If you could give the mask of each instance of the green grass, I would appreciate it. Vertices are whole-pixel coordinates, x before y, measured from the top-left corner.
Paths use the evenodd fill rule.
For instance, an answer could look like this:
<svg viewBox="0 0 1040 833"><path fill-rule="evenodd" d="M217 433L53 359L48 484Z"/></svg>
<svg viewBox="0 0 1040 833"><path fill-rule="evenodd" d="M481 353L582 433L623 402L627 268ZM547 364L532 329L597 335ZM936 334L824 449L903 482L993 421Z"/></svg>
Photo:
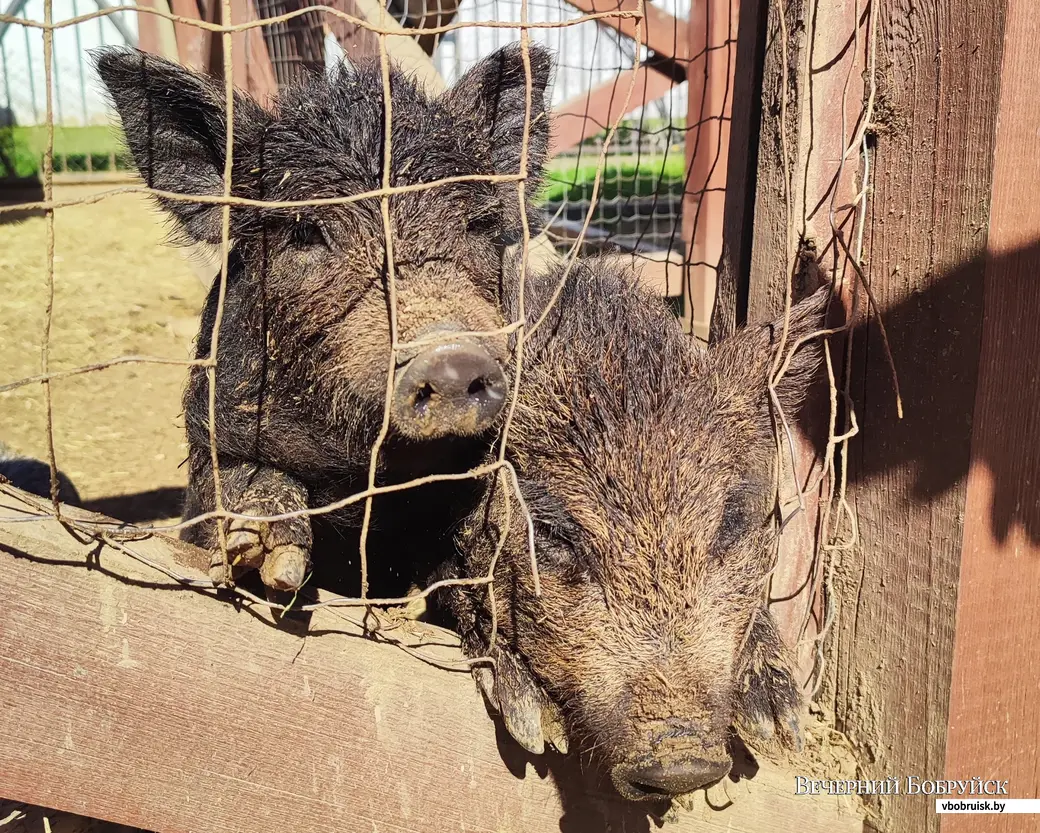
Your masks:
<svg viewBox="0 0 1040 833"><path fill-rule="evenodd" d="M601 179L600 199L681 194L685 175L683 154L671 151L667 156L635 155L609 157ZM86 171L89 156L93 170L107 170L111 153L121 154L121 136L119 130L106 125L81 127L54 127L55 170L62 170L62 158L67 162L67 171ZM558 203L566 199L575 203L590 200L597 169L598 156L591 152L579 158L567 157L555 161L548 171L546 184L540 196L540 202ZM46 131L44 127L16 127L0 129L0 148L12 163L16 177L36 175L46 146ZM125 162L118 158L116 167L125 168ZM0 177L7 172L0 170Z"/></svg>
<svg viewBox="0 0 1040 833"><path fill-rule="evenodd" d="M122 151L120 131L106 125L93 125L82 127L68 127L56 126L54 132L55 170L61 170L61 158L67 159L69 170L87 170L86 159L90 158L94 169L106 169L109 165L110 154L115 153L118 157ZM0 128L0 146L14 168L10 173L19 176L31 176L38 173L40 164L47 142L46 128L41 126ZM0 170L0 176L9 172Z"/></svg>
<svg viewBox="0 0 1040 833"><path fill-rule="evenodd" d="M610 157L602 173L599 199L612 199L618 197L645 197L657 194L682 194L685 178L685 162L682 154L677 152L662 156L642 156ZM559 160L550 167L541 196L543 202L559 202L565 199L574 202L590 200L598 166L596 158L592 155L583 158L580 164L574 158Z"/></svg>

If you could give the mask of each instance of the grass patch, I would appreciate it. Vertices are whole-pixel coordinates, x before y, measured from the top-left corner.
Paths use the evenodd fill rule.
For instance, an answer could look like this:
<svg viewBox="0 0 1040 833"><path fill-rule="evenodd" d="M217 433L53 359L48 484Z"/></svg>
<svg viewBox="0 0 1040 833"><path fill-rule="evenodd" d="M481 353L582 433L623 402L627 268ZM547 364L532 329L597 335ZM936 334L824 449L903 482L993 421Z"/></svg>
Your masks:
<svg viewBox="0 0 1040 833"><path fill-rule="evenodd" d="M122 144L120 130L106 125L92 125L81 127L69 127L55 126L54 139L55 169L62 170L61 157L66 158L68 171L87 170L88 157L93 170L105 170L109 168L112 153L117 156L117 168L124 168L126 163L121 160ZM42 126L16 126L0 128L0 148L14 170L8 171L0 170L0 175L31 176L39 173L41 161L47 142L46 128Z"/></svg>
<svg viewBox="0 0 1040 833"><path fill-rule="evenodd" d="M600 199L613 199L619 197L648 197L658 194L682 194L685 180L685 161L682 154L676 153L665 156L632 156L608 158L601 178ZM597 161L571 159L559 160L550 167L540 198L543 202L580 202L590 200L598 167Z"/></svg>

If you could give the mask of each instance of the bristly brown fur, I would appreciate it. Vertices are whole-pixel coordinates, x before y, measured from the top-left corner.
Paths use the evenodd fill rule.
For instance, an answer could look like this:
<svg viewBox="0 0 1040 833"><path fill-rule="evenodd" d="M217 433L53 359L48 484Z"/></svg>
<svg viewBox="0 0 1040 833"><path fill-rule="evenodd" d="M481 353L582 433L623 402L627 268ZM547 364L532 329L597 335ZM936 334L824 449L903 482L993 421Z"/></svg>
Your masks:
<svg viewBox="0 0 1040 833"><path fill-rule="evenodd" d="M500 649L517 653L545 693L561 707L571 739L607 768L665 753L714 760L726 755L727 734L733 724L796 743L798 696L775 626L763 603L763 583L770 566L775 531L771 511L775 448L767 383L779 327L749 328L708 351L693 345L668 309L611 260L591 260L577 263L555 308L529 346L508 450L535 523L541 595L534 595L522 514L514 503L506 546L495 574ZM482 575L488 570L505 517L503 489L494 487L458 535L459 557L441 575ZM472 655L486 653L491 618L485 591L470 588L451 591L449 605ZM777 391L789 418L820 365L821 350L815 341L801 348ZM825 289L794 309L788 345L821 327L827 296ZM561 273L530 280L526 299L531 318L537 318Z"/></svg>

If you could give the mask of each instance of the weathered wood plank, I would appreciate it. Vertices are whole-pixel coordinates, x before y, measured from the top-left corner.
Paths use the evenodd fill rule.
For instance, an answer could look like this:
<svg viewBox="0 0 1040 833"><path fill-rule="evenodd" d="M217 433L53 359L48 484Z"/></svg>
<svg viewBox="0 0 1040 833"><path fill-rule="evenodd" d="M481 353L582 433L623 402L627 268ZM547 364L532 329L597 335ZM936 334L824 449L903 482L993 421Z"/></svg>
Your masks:
<svg viewBox="0 0 1040 833"><path fill-rule="evenodd" d="M971 468L967 486L946 761L946 777L964 779L975 777L1008 780L1010 798L1040 798L1040 772L1036 764L1040 738L1040 701L1037 696L1040 677L1040 481L1040 377L1035 370L1040 348L1040 221L1040 158L1035 154L1040 68L1034 52L1040 36L1040 8L1029 0L1010 0L1006 24L987 256L979 379L975 402ZM1035 831L1040 823L1034 815L986 816L985 830L999 833ZM967 833L979 829L978 816L943 816L942 833Z"/></svg>
<svg viewBox="0 0 1040 833"><path fill-rule="evenodd" d="M869 271L897 365L905 417L898 421L890 373L876 319L853 347L852 391L862 432L852 441L849 468L853 506L859 521L859 545L840 561L841 580L835 586L837 617L831 656L834 707L838 723L862 752L865 776L875 778L900 773L928 778L943 777L965 493L983 311L981 257L986 245L1005 3L885 0L880 6L878 112L872 200L865 237ZM878 802L879 828L900 833L937 830L940 822L930 798L899 796Z"/></svg>
<svg viewBox="0 0 1040 833"><path fill-rule="evenodd" d="M206 67L206 55L207 35L205 31L195 26L178 21L174 23L175 34L179 58L181 63L190 69L201 70ZM202 20L197 0L170 0L171 9L174 14L184 17Z"/></svg>
<svg viewBox="0 0 1040 833"><path fill-rule="evenodd" d="M743 272L725 275L730 284L721 297L730 309L716 321L722 335L742 319L759 323L780 318L802 253L816 247L822 259L821 267L833 275L835 258L827 204L851 204L857 191L857 156L840 166L843 150L853 135L864 92L861 74L868 35L854 0L822 5L800 0L785 6L774 3L752 8L764 30L758 35L765 49L761 71L761 120L757 140L754 209L733 209L753 216L752 242L734 237L739 218L731 215L728 233L734 241L730 266L748 270L746 298L741 295ZM781 494L785 515L797 512L796 482L802 486L804 508L781 535L771 589L771 608L787 641L794 648L801 679L808 681L816 666L815 640L821 628L816 589L821 571L816 556L820 499L827 486L820 479L829 403L823 395L803 411L804 420L791 426L796 463L795 475L787 479ZM790 454L785 441L782 458L786 465ZM807 74L809 65L827 68ZM835 344L835 357L842 353Z"/></svg>
<svg viewBox="0 0 1040 833"><path fill-rule="evenodd" d="M731 92L732 99L721 251L710 319L710 340L719 341L732 333L747 320L748 291L754 235L755 187L758 163L758 147L762 106L761 83L769 0L742 0L739 15Z"/></svg>
<svg viewBox="0 0 1040 833"><path fill-rule="evenodd" d="M684 32L688 45L688 110L685 140L686 177L683 197L682 228L687 263L684 284L684 317L691 328L695 320L705 321L710 315L707 300L714 297L717 281L717 268L722 255L730 131L740 3L736 0L707 0L701 3L694 3Z"/></svg>
<svg viewBox="0 0 1040 833"><path fill-rule="evenodd" d="M982 309L980 257L985 247L1005 3L876 0L879 17L877 89L868 137L872 192L864 238L865 264L884 318L900 378L905 418L897 420L891 377L876 319L855 332L850 387L861 431L849 448L850 501L859 521L856 546L837 557L832 593L835 608L821 701L861 754L862 777L942 778L964 499ZM782 312L785 290L801 256L815 251L825 269L833 269L837 247L829 222L832 203L850 245L855 241L847 207L862 187L861 147L840 164L870 91L864 55L870 36L870 5L849 0L828 4L798 1L771 5L767 36L747 319L762 322ZM876 829L901 833L937 830L939 821L930 798L900 796L880 799L874 806ZM807 524L792 523L782 540L778 576L796 589L815 542L815 514L810 510ZM779 608L778 616L789 637L808 601L803 592L795 607ZM815 449L803 436L797 441L804 483ZM780 10L785 12L786 42L780 24ZM788 121L780 125L782 98Z"/></svg>
<svg viewBox="0 0 1040 833"><path fill-rule="evenodd" d="M559 831L649 831L644 809L583 788L572 767L552 761L550 769L560 789L495 732L469 676L432 667L391 646L360 637L356 626L328 608L314 613L305 635L271 626L266 616L184 588L115 549L77 542L54 521L0 524L0 699L0 796L156 831L378 830ZM672 830L825 833L861 831L861 822L845 801L794 795L794 774L764 764L755 778L728 786L732 805L717 811L700 799ZM135 551L190 576L204 576L205 555L180 543L154 538L130 543ZM0 496L0 516L21 512L25 505L7 494ZM451 645L430 648L441 660L459 657Z"/></svg>

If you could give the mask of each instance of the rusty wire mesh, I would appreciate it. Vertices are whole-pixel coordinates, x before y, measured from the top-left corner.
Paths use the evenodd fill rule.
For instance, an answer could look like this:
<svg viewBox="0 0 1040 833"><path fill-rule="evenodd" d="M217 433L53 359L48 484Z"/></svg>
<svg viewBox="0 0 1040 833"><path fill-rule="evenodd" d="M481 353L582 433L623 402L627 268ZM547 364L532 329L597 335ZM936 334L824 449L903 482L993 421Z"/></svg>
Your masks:
<svg viewBox="0 0 1040 833"><path fill-rule="evenodd" d="M460 22L433 29L434 34L475 25L519 28L526 79L526 104L520 171L516 174L472 177L458 176L427 184L394 187L390 186L392 99L389 93L390 58L386 44L387 37L400 31L384 19L381 25L328 6L298 6L273 17L231 25L231 0L223 0L221 24L195 20L147 7L125 7L220 34L225 91L226 140L223 196L184 195L133 185L113 188L84 199L54 200L54 144L53 43L55 31L123 10L111 8L60 21L53 21L53 0L43 0L43 22L5 16L0 21L42 31L47 142L42 161L43 200L0 208L0 212L37 209L45 212L47 257L47 305L41 343L40 374L0 385L0 393L31 384L42 385L46 412L46 440L51 478L51 504L32 502L35 513L3 519L12 523L55 517L71 531L105 543L148 564L189 587L211 586L211 582L178 574L134 552L131 541L141 534L157 531L172 532L214 517L225 567L228 559L225 521L232 519L271 521L327 513L354 503L364 502L364 517L360 534L361 594L358 598L334 598L296 608L306 610L324 606L385 606L406 603L415 598L369 599L367 591L368 536L374 496L436 481L491 476L499 476L527 517L531 563L536 589L538 579L533 547L533 531L516 476L506 456L512 413L521 379L526 325L522 296L531 232L527 225L525 186L531 118L531 79L529 29L526 0L520 4L520 20L515 23L484 22L477 24ZM387 371L387 396L380 430L371 452L367 488L336 503L278 515L254 516L228 511L224 506L217 446L215 375L228 276L231 205L255 205L269 208L344 204L370 198L379 198L387 257L386 290L389 299L390 359ZM376 486L379 454L388 432L390 421L389 396L400 351L417 345L399 341L396 323L397 314L394 259L389 206L390 196L466 180L517 183L523 227L520 314L507 329L515 333L513 396L500 439L496 461L464 473L428 476L400 484ZM172 200L221 205L222 212L221 255L216 313L208 358L182 361L154 356L122 356L85 366L52 371L50 359L55 279L54 216L57 209L86 202L98 202L115 193L144 192ZM296 202L264 202L232 196L234 116L233 34L257 27L287 25L318 11L375 35L383 78L385 112L383 182L379 189L347 197ZM214 473L215 511L174 524L141 526L80 520L69 516L59 502L58 457L55 446L52 386L56 380L124 364L176 364L206 368L209 386L208 409L210 454ZM422 591L422 597L447 584L492 586L495 563L484 577L445 580ZM237 586L232 590L253 604L284 610L287 606L262 599ZM610 12L614 16L634 19L638 40L642 8ZM617 126L612 125L603 140L603 157ZM579 17L578 22L606 17L604 12ZM589 223L588 217L573 248L577 251ZM464 661L465 668L491 659L487 657ZM594 204L599 182L598 176L591 195Z"/></svg>
<svg viewBox="0 0 1040 833"><path fill-rule="evenodd" d="M395 273L388 203L392 195L429 188L471 177L454 177L429 184L390 187L392 101L388 91L390 58L386 39L400 35L402 21L420 38L430 38L437 49L454 40L454 52L444 60L454 63L456 74L463 66L459 45L466 34L482 28L521 41L526 70L527 96L521 169L517 174L476 177L485 182L517 182L523 226L522 262L526 266L537 230L527 227L527 141L531 124L531 76L528 49L533 39L551 42L551 35L569 27L590 26L620 47L624 38L616 32L603 34L602 20L631 21L634 37L627 37L627 59L606 67L583 66L595 81L612 74L615 80L610 95L621 102L609 124L597 124L578 145L577 160L583 154L595 156L596 169L588 198L562 202L556 213L572 225L567 234L555 234L555 244L565 249L568 264L573 263L597 228L605 229L600 242L633 237L624 248L640 252L643 239L655 232L636 229L635 234L617 234L616 217L597 215L596 208L613 147L626 117L634 108L645 114L653 94L639 81L644 62L658 58L639 45L646 21L646 0L612 2L606 10L559 15L559 6L517 0L517 20L497 20L498 3L480 4L467 19L441 23L453 0L431 9L424 0L419 12L399 4L377 21L353 15L334 5L310 4L309 0L260 0L258 19L232 24L231 0L221 0L219 22L189 18L147 6L111 7L54 21L52 0L43 0L43 21L0 14L0 25L20 27L43 35L46 145L42 158L42 200L0 208L0 212L35 210L45 212L47 257L45 326L41 335L40 373L0 383L0 393L31 385L42 386L46 412L45 442L51 474L51 503L35 502L32 513L2 518L3 522L26 522L56 517L72 532L105 543L146 563L189 587L209 588L212 582L177 574L133 551L133 540L144 533L173 532L215 517L225 562L227 557L224 521L232 519L272 521L331 512L350 504L363 503L365 512L361 533L361 596L332 598L295 607L304 610L330 606L369 608L405 604L416 598L369 598L367 592L367 541L374 497L432 482L494 476L502 482L508 512L517 511L526 516L533 580L538 587L532 523L506 452L513 411L522 381L524 343L530 336L521 300L521 313L500 332L515 333L513 390L495 461L466 472L432 475L400 484L377 486L377 462L390 425L389 396L378 436L371 450L366 488L333 504L278 515L254 516L226 510L220 486L215 417L215 373L228 272L230 206L293 207L344 204L373 197L380 202L388 259L387 286L391 351L386 390L391 391L397 354L418 344L399 341L396 329ZM77 199L55 200L54 127L57 120L53 89L53 50L55 33L99 19L129 13L158 16L173 23L219 36L225 82L227 135L223 196L185 195L127 184ZM222 244L220 248L219 298L208 358L184 360L144 355L125 355L82 366L53 368L50 355L55 281L55 212L64 207L97 202L121 193L144 193L172 200L214 204L222 206ZM79 520L64 512L58 500L58 455L54 439L53 385L63 379L128 364L169 364L204 367L209 375L209 420L210 450L215 476L215 511L179 523L140 525ZM291 202L264 202L231 196L231 175L233 131L233 35L261 27L278 82L284 85L316 66L320 48L346 26L375 39L383 73L385 112L385 140L382 187L349 197ZM690 284L696 273L713 275L719 260L721 239L698 240L705 225L720 222L721 203L710 200L712 193L721 196L724 173L732 66L735 59L735 0L711 5L715 10L729 9L721 43L704 31L701 51L675 52L668 72L680 72L688 85L699 85L700 112L686 114L684 125L670 116L663 125L665 156L674 151L676 132L685 134L684 165L681 195L692 212L681 218L678 207L666 214L667 250L683 239L678 270L688 301L693 297ZM831 560L826 555L855 545L855 519L846 497L843 460L857 428L848 385L843 388L829 347L826 360L830 379L830 434L821 481L804 488L795 481L795 510L781 497L786 487L778 478L777 493L783 515L805 517L805 494L824 483L822 534L812 561L811 588L805 614L807 624L821 593L823 601L822 627L811 637L822 665L822 642L830 626L833 607L830 602ZM830 205L831 225L851 273L849 292L870 291L862 269L863 218L869 180L869 160L865 141L874 95L843 139L842 164L859 154L864 167L862 187L852 206ZM797 456L786 419L780 410L776 430L779 471ZM788 366L796 345L787 345L786 323L768 387L779 410L774 387ZM420 591L423 597L446 585L486 585L493 594L494 560L486 576L441 581ZM870 4L868 56L873 73L876 20L875 4ZM240 587L233 590L251 604L285 610L285 606L257 597ZM629 132L634 139L637 159L653 131L639 126ZM709 88L719 71L726 72L722 102L710 99ZM853 243L848 242L838 214L844 210L853 220ZM791 238L789 276L794 274L796 246ZM459 668L492 661L489 656L464 661ZM549 218L546 224L550 238L562 225ZM564 58L582 69L582 55ZM509 526L508 517L497 550L501 552ZM847 270L834 267L838 278L844 282ZM797 229L789 204L789 230ZM579 223L568 214L577 203ZM845 349L847 363L853 343L848 338ZM794 172L788 169L785 179L789 186ZM521 297L526 269L521 266ZM794 157L784 148L785 164ZM791 311L790 286L785 310ZM567 278L568 265L556 293ZM676 33L676 40L685 39L686 33ZM846 424L836 426L840 413ZM477 13L482 7L491 17ZM786 32L780 43L786 49Z"/></svg>

